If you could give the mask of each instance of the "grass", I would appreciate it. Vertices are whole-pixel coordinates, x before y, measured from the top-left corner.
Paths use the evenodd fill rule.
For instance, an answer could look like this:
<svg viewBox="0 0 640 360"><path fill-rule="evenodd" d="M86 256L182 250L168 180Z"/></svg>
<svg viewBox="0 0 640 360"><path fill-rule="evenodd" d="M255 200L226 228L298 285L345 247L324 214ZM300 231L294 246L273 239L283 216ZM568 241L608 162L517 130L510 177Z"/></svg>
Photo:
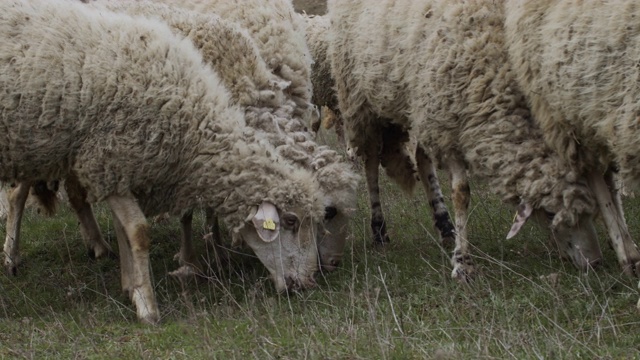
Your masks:
<svg viewBox="0 0 640 360"><path fill-rule="evenodd" d="M529 223L515 239L504 240L513 214L480 184L473 184L472 214L470 227L474 259L481 272L476 280L465 286L450 279L449 253L441 248L431 224L431 215L421 190L407 197L384 177L382 190L392 243L382 250L372 248L365 189L361 194L344 263L337 272L319 277L319 288L287 296L276 294L262 266L247 251L234 254L235 262L225 273L183 284L166 274L178 266L172 259L178 248L179 230L178 220L154 225L151 255L155 285L163 322L155 327L137 324L133 306L119 289L119 263L113 259L90 260L86 255L75 218L64 205L54 218L44 218L29 210L23 224L22 256L24 260L17 277L0 274L0 358L73 358L82 359L145 358L182 359L204 358L315 359L627 359L640 357L640 315L634 306L638 298L637 281L623 276L598 224L606 262L598 271L582 274L560 259L548 240L547 231ZM638 239L640 200L628 199L624 204L634 237ZM115 248L116 244L107 208L100 205L95 208L103 232ZM197 235L203 234L203 214L196 214Z"/></svg>

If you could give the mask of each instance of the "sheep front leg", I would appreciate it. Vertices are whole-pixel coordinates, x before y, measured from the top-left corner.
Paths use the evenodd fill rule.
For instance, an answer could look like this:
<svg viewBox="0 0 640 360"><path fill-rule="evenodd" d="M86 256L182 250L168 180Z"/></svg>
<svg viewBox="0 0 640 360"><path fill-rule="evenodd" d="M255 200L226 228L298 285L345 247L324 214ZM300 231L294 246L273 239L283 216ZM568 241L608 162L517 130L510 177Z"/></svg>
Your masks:
<svg viewBox="0 0 640 360"><path fill-rule="evenodd" d="M466 170L463 164L457 161L450 163L449 169L451 181L452 193L452 198L455 214L455 247L451 261L453 266L452 277L460 281L469 281L473 276L475 271L473 262L469 253L469 248L467 227L468 223L468 209L470 201L470 190Z"/></svg>
<svg viewBox="0 0 640 360"><path fill-rule="evenodd" d="M136 308L138 317L142 322L153 324L159 322L159 311L151 282L149 256L150 239L149 234L149 226L144 215L133 196L112 196L106 199L114 214L114 222L118 221L122 231L118 238L121 256L121 263L128 262L129 266L123 266L122 272L127 271L128 277L123 275L123 290L127 291Z"/></svg>
<svg viewBox="0 0 640 360"><path fill-rule="evenodd" d="M380 162L379 157L379 147L374 141L370 141L365 149L364 154L365 171L371 211L371 227L374 238L374 244L383 244L391 242L388 235L387 236L386 225L379 195L380 192L378 180L379 176L379 166Z"/></svg>
<svg viewBox="0 0 640 360"><path fill-rule="evenodd" d="M7 216L6 234L4 246L4 263L7 273L15 276L17 273L17 267L20 261L19 248L21 222L26 202L31 186L31 182L21 182L9 192L9 210Z"/></svg>
<svg viewBox="0 0 640 360"><path fill-rule="evenodd" d="M594 192L613 248L624 273L629 276L635 276L640 277L640 253L632 239L625 221L622 211L621 202L613 184L612 174L609 172L604 176L596 172L592 172L588 178L590 187ZM612 186L607 186L607 177Z"/></svg>
<svg viewBox="0 0 640 360"><path fill-rule="evenodd" d="M431 159L422 148L420 145L416 150L416 161L420 177L427 195L428 200L433 212L434 224L440 235L443 246L448 247L455 242L455 232L454 227L451 222L448 210L444 201L435 167Z"/></svg>
<svg viewBox="0 0 640 360"><path fill-rule="evenodd" d="M65 189L67 193L71 207L79 220L81 233L87 248L88 257L95 259L107 256L114 256L113 251L108 243L106 243L101 234L100 229L94 216L91 205L86 200L87 194L85 189L81 186L74 175L71 175L66 178L65 185Z"/></svg>

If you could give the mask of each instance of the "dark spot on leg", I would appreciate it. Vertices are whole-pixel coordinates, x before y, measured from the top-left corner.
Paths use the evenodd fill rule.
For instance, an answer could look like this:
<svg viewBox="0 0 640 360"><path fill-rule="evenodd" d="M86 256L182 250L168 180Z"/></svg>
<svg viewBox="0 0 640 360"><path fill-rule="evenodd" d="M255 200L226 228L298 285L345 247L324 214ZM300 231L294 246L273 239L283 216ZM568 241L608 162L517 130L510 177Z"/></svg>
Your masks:
<svg viewBox="0 0 640 360"><path fill-rule="evenodd" d="M453 245L455 241L455 228L451 222L448 212L438 213L434 214L435 226L439 230L443 244L443 245L447 247Z"/></svg>

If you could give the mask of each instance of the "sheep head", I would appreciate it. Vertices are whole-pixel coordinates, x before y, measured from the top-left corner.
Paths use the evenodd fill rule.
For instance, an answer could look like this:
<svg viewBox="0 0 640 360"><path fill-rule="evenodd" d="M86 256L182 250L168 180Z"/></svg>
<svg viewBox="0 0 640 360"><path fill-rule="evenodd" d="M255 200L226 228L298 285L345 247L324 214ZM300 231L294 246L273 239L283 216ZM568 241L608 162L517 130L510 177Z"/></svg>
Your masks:
<svg viewBox="0 0 640 360"><path fill-rule="evenodd" d="M293 210L287 211L278 208L270 202L264 201L261 205L253 208L239 234L243 242L247 244L269 271L278 291L300 290L316 286L314 275L318 268L318 255L316 243L316 229L315 222L302 211Z"/></svg>

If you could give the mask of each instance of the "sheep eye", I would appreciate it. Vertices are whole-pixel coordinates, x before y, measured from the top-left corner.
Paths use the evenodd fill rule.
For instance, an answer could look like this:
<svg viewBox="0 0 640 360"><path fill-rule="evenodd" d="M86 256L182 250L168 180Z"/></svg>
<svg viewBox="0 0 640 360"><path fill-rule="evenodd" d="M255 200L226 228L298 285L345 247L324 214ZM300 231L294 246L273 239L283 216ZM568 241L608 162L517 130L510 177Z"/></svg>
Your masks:
<svg viewBox="0 0 640 360"><path fill-rule="evenodd" d="M556 214L552 212L547 211L545 210L544 212L546 217L548 218L546 219L553 220L553 218L554 218Z"/></svg>
<svg viewBox="0 0 640 360"><path fill-rule="evenodd" d="M297 225L298 221L297 217L295 215L289 214L283 216L282 223L286 228L293 228Z"/></svg>
<svg viewBox="0 0 640 360"><path fill-rule="evenodd" d="M329 207L325 207L325 214L324 219L326 220L330 220L334 218L337 214L337 210L336 208L332 206L327 206Z"/></svg>

